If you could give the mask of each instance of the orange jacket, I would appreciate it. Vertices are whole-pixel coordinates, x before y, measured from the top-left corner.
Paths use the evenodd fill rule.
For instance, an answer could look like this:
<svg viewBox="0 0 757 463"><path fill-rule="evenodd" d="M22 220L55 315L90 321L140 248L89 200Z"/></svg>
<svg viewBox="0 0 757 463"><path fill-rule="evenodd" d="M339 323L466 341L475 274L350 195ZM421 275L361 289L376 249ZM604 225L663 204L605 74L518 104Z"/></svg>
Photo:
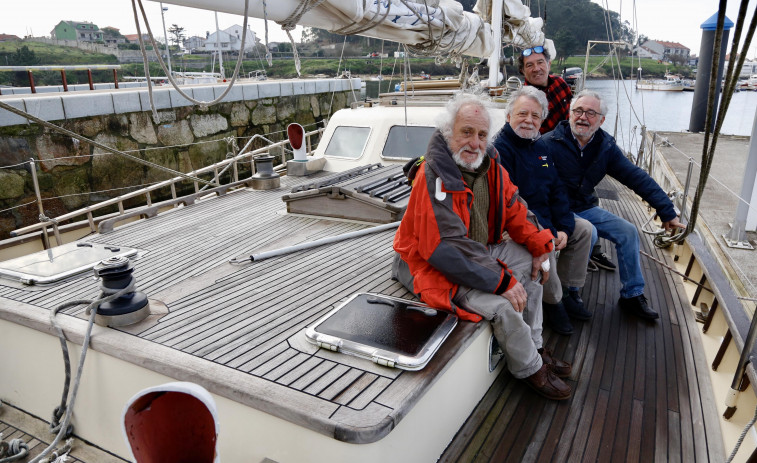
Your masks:
<svg viewBox="0 0 757 463"><path fill-rule="evenodd" d="M481 317L456 308L452 300L460 284L465 286L500 295L514 286L516 281L505 263L492 257L485 246L469 238L470 209L473 199L472 190L467 186L443 136L437 130L432 137L423 163L416 172L407 208L395 237L393 247L401 259L406 262L413 277L413 290L426 303L434 307L455 312L463 319L479 321ZM489 232L488 244L500 243L505 230L515 242L525 246L534 257L539 256L552 250L552 233L547 229L541 231L528 218L529 211L519 198L517 187L511 183L505 169L496 162L497 152L490 146L487 151L491 166L487 172L490 200L488 216Z"/></svg>

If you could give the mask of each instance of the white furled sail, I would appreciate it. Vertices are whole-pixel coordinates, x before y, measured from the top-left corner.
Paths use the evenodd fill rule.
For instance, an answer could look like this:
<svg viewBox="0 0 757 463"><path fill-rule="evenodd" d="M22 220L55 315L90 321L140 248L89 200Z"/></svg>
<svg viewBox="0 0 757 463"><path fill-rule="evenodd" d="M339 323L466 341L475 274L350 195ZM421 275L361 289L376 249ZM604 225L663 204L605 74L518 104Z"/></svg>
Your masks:
<svg viewBox="0 0 757 463"><path fill-rule="evenodd" d="M271 20L289 29L297 25L320 28L335 33L346 35L357 34L407 44L414 53L439 56L458 57L464 55L478 57L488 57L495 47L490 27L491 19L489 0L480 0L476 8L484 17L474 13L464 11L461 4L452 0L428 0L424 1L396 0L278 0L259 1L250 1L248 14L252 17ZM542 44L544 40L541 18L530 18L530 10L518 0L505 0L503 38L506 43L514 42L519 46L530 46ZM244 0L162 0L166 3L240 15L244 14Z"/></svg>

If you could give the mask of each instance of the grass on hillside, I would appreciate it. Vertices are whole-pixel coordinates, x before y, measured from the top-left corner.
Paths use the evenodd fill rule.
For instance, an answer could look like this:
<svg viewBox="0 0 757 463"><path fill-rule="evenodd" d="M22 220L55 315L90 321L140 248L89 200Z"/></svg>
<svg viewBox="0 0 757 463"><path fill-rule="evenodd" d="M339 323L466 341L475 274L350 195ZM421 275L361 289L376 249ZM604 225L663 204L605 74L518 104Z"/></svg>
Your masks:
<svg viewBox="0 0 757 463"><path fill-rule="evenodd" d="M393 58L375 58L359 57L342 59L301 57L301 72L302 76L325 75L333 77L348 69L354 76L374 76L380 73L386 78L402 79L402 60ZM67 64L117 64L116 56L88 52L81 49L27 41L0 42L0 65L4 65L3 58L13 53L22 46L26 46L40 58L40 65ZM241 71L242 75L263 68L270 78L293 78L297 76L293 58L274 59L270 67L262 59L244 59ZM460 70L451 63L437 65L432 58L411 58L410 63L410 74L417 77L422 71L434 77L447 76L457 76ZM174 56L173 70L200 71L218 70L209 54ZM692 69L687 66L675 66L645 58L641 63L643 77L662 77L667 70L688 77L693 77ZM613 68L610 63L604 63L600 68L594 69L605 59L600 56L590 56L589 65L593 77L618 77L618 70ZM584 57L576 56L552 62L552 72L558 74L566 67L584 67ZM60 74L56 72L40 72L34 74L36 85L60 85ZM624 78L634 78L640 63L636 60L626 57L621 59L621 73ZM28 82L22 73L0 73L0 83L27 87ZM144 76L144 68L142 63L123 64L119 76ZM87 83L87 77L85 71L66 73L69 83ZM107 71L97 71L93 73L94 82L111 82L113 73ZM231 76L237 60L233 58L226 58L223 63L227 76ZM150 75L159 76L165 75L157 63L150 63ZM507 65L507 76L520 76L516 67ZM487 65L480 65L479 75L488 75ZM470 59L470 70L474 67L475 59Z"/></svg>
<svg viewBox="0 0 757 463"><path fill-rule="evenodd" d="M72 64L117 64L117 58L113 55L103 54L90 52L72 47L67 47L37 42L27 41L6 41L0 43L0 53L2 55L15 53L15 51L25 45L29 50L33 51L40 60L39 65ZM3 61L0 65L7 65Z"/></svg>

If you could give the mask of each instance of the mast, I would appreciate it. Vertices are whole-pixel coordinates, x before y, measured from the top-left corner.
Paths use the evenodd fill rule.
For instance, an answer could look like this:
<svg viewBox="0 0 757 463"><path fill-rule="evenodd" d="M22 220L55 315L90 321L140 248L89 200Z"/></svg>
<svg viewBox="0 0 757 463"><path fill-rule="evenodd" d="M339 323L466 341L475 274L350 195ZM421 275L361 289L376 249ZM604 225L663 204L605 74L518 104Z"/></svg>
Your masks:
<svg viewBox="0 0 757 463"><path fill-rule="evenodd" d="M489 69L489 87L494 87L498 85L500 58L502 47L501 33L502 31L502 18L503 0L493 0L492 4L491 15L492 43L493 42L492 52L488 59Z"/></svg>
<svg viewBox="0 0 757 463"><path fill-rule="evenodd" d="M222 80L225 80L225 72L222 59L222 55L220 43L220 32L218 22L217 10L215 13L216 33L216 44L219 61L220 72Z"/></svg>

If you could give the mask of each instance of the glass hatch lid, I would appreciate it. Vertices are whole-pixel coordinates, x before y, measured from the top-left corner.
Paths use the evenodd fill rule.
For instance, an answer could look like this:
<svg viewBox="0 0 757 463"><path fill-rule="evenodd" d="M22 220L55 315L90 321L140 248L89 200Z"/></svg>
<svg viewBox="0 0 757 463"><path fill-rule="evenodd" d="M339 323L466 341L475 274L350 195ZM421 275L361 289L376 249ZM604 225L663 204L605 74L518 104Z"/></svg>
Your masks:
<svg viewBox="0 0 757 463"><path fill-rule="evenodd" d="M138 249L114 245L80 242L66 244L20 257L0 262L0 278L4 278L30 285L41 285L50 284L89 271L101 261L117 256L128 257L138 254Z"/></svg>

